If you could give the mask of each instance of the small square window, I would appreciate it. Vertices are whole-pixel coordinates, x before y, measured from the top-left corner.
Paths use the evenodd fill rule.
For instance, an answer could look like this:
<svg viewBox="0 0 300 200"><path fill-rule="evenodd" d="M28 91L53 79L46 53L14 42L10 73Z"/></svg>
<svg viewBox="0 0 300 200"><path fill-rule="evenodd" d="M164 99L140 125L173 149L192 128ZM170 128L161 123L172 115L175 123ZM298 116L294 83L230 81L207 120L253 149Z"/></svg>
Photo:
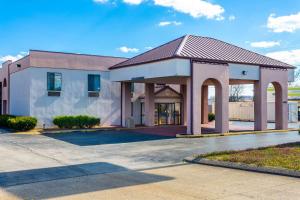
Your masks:
<svg viewBox="0 0 300 200"><path fill-rule="evenodd" d="M101 87L101 78L99 74L89 74L88 77L88 92L98 92L99 94Z"/></svg>
<svg viewBox="0 0 300 200"><path fill-rule="evenodd" d="M21 64L17 64L17 67L20 68L21 68Z"/></svg>
<svg viewBox="0 0 300 200"><path fill-rule="evenodd" d="M62 74L60 73L52 72L48 72L47 75L47 90L50 91L60 92L62 88Z"/></svg>

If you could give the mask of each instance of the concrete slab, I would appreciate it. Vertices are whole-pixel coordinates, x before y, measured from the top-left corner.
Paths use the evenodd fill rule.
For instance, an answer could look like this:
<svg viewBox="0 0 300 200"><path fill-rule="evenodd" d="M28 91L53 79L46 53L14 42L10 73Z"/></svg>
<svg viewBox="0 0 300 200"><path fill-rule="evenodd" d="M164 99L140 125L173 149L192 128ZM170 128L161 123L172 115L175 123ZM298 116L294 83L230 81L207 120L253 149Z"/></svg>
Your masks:
<svg viewBox="0 0 300 200"><path fill-rule="evenodd" d="M79 177L68 179L50 181L16 186L7 188L6 191L14 197L28 199L119 199L117 200L140 199L159 200L166 199L185 200L208 199L299 199L300 191L290 191L285 188L281 189L282 185L294 187L300 183L299 179L245 172L234 170L204 166L186 165L179 165L147 170L137 171L129 171L107 174Z"/></svg>

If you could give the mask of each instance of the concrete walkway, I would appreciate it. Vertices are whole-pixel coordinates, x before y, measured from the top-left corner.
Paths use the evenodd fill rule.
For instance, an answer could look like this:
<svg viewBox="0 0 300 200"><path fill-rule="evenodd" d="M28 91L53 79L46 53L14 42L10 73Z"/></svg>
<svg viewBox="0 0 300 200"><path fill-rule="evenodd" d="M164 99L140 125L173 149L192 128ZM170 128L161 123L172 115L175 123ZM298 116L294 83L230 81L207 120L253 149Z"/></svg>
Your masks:
<svg viewBox="0 0 300 200"><path fill-rule="evenodd" d="M237 150L300 141L300 135L296 132L233 136L213 138L181 139L128 132L112 132L86 133L75 133L39 135L0 134L0 186L2 190L0 197L6 195L19 198L34 199L57 197L69 197L88 198L92 194L97 193L98 197L113 197L118 194L124 195L124 199L131 199L132 191L137 191L137 194L153 199L170 199L168 195L178 195L178 199L189 199L201 197L197 189L191 194L182 192L177 185L184 185L192 187L193 183L200 188L207 188L207 191L211 191L217 187L220 188L208 198L212 199L221 194L225 190L229 190L230 181L239 174L243 172L245 180L255 175L254 185L259 185L259 179L269 177L269 182L276 181L276 184L299 183L297 179L276 176L257 174L232 170L226 170L219 168L201 166L187 165L172 167L172 165L181 164L184 157L196 154L227 150ZM203 187L208 180L214 180L217 184L213 187L213 183ZM148 197L157 187L159 192L155 192L155 198ZM199 179L196 174L206 176ZM228 195L235 195L231 189ZM218 177L219 171L225 173ZM248 192L253 189L249 185ZM238 178L236 186L240 183ZM176 173L176 170L183 173ZM149 191L144 190L149 187ZM188 198L183 198L186 194Z"/></svg>

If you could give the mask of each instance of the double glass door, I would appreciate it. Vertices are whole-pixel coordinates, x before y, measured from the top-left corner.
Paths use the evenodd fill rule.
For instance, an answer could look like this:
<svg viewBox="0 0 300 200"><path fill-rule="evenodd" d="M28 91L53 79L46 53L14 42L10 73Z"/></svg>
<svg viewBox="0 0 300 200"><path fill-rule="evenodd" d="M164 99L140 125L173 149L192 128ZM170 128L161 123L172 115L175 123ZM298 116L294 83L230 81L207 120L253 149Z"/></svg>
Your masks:
<svg viewBox="0 0 300 200"><path fill-rule="evenodd" d="M155 106L155 125L180 125L180 103L156 103Z"/></svg>

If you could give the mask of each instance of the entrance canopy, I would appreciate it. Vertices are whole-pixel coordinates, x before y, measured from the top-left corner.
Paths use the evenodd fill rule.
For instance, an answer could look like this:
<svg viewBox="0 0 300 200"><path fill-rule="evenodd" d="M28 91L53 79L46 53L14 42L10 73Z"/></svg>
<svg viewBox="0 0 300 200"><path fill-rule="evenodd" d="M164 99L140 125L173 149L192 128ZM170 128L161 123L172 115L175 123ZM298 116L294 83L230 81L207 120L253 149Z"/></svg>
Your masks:
<svg viewBox="0 0 300 200"><path fill-rule="evenodd" d="M111 67L110 77L112 81L122 82L122 124L125 125L125 119L130 117L130 104L131 100L130 89L130 82L145 83L145 124L148 126L154 126L154 83L177 84L181 85L181 92L184 100L184 125L187 125L187 134L201 134L201 122L206 122L203 119L207 117L207 86L213 84L216 88L216 131L220 133L225 133L229 131L228 109L229 93L229 84L244 84L249 83L254 84L255 106L255 130L265 130L267 127L267 88L270 83L274 84L277 88L276 113L276 129L285 129L287 126L287 116L288 112L287 101L287 90L288 82L294 80L294 66L285 63L256 53L216 39L205 37L186 35L142 54Z"/></svg>
<svg viewBox="0 0 300 200"><path fill-rule="evenodd" d="M293 81L294 66L276 60L244 49L236 46L216 39L205 37L186 35L149 51L118 64L110 68L111 72L111 81L118 81L141 82L147 82L147 79L166 77L184 77L191 76L191 62L204 62L228 65L229 67L229 75L230 79L247 80L259 80L259 67L262 67L288 69L289 73L289 81Z"/></svg>

